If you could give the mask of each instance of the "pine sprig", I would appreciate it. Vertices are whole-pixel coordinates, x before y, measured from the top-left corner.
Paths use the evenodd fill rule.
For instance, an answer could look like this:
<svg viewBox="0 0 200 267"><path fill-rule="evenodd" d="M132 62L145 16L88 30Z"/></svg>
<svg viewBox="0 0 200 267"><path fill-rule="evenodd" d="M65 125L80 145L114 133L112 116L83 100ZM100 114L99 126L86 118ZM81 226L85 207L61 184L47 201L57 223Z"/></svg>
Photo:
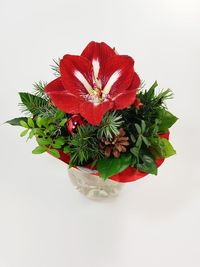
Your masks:
<svg viewBox="0 0 200 267"><path fill-rule="evenodd" d="M44 91L45 88L47 84L48 83L41 81L37 82L36 81L33 85L33 88L34 92L33 90L34 95L38 96L39 97L46 99L44 100L49 100L49 98Z"/></svg>
<svg viewBox="0 0 200 267"><path fill-rule="evenodd" d="M99 126L97 134L98 138L102 138L104 137L109 140L110 140L114 137L112 136L117 136L119 133L119 129L123 122L122 115L117 114L117 112L115 111L111 112L107 112L105 116L104 116L100 125Z"/></svg>
<svg viewBox="0 0 200 267"><path fill-rule="evenodd" d="M100 157L101 152L99 148L98 140L96 136L96 127L95 127L91 125L87 124L83 126L79 126L77 129L77 134L69 138L68 145L69 143L70 150L70 154L71 158L70 162L70 166L81 165L82 165L90 160L92 160Z"/></svg>
<svg viewBox="0 0 200 267"><path fill-rule="evenodd" d="M53 117L57 110L50 102L45 99L35 95L28 93L24 92L20 92L19 94L21 99L21 103L19 103L22 113L23 112L27 115L33 114L31 115L35 116L39 116L38 115L42 117Z"/></svg>
<svg viewBox="0 0 200 267"><path fill-rule="evenodd" d="M54 71L54 75L57 77L61 76L60 75L60 58L56 59L53 59L54 64L49 66L52 67L50 68Z"/></svg>

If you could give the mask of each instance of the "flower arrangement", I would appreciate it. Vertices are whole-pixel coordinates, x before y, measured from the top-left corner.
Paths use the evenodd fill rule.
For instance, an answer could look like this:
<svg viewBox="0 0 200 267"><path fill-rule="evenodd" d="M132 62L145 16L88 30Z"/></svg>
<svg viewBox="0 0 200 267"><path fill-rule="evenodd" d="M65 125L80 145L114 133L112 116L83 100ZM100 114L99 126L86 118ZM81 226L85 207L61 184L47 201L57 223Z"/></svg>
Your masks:
<svg viewBox="0 0 200 267"><path fill-rule="evenodd" d="M157 81L153 84L149 90L145 90L138 75L134 69L134 60L129 56L119 54L105 43L99 43L91 41L79 56L66 54L61 60L55 61L52 67L57 77L49 83L39 82L34 84L34 93L20 92L21 103L19 105L26 116L6 121L10 124L23 127L21 134L29 139L35 137L38 145L31 153L38 154L47 152L67 163L71 167L83 166L96 171L103 180L110 179L121 182L130 182L149 174L157 175L157 169L166 158L176 153L169 140L169 129L178 119L166 109L165 100L172 98L172 92L168 89L156 93Z"/></svg>

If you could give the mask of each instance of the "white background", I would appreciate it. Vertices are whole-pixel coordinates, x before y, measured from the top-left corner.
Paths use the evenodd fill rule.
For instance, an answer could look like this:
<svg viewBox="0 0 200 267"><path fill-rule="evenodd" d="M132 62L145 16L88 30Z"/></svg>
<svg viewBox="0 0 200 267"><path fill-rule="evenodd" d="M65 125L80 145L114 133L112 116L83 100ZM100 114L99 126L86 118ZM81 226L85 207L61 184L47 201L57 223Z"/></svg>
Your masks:
<svg viewBox="0 0 200 267"><path fill-rule="evenodd" d="M20 116L17 91L31 91L33 82L40 80L51 81L53 76L49 66L54 58L61 57L66 53L79 54L90 40L106 41L110 45L116 47L119 53L132 55L136 62L135 68L148 87L157 78L161 88L172 88L175 94L175 99L169 102L169 107L180 119L171 132L171 139L177 151L177 155L167 160L160 169L158 177L150 176L134 183L127 184L119 197L115 201L98 203L86 199L74 190L68 178L65 164L47 155L37 156L30 154L36 143L32 141L27 143L19 135L21 129L7 125L0 126L0 267L7 267L87 267L93 266L100 267L179 267L200 267L200 176L199 172L200 126L199 114L200 102L200 4L198 0L163 0L145 1L125 0L121 1L95 0L78 1L60 0L48 1L0 0L0 122Z"/></svg>

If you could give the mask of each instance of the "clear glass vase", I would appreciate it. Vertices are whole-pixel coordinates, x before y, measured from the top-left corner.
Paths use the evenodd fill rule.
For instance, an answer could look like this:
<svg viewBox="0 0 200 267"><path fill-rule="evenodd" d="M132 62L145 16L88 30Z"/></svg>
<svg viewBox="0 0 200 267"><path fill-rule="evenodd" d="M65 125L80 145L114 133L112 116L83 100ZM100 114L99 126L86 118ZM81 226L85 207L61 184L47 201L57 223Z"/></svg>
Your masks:
<svg viewBox="0 0 200 267"><path fill-rule="evenodd" d="M119 193L123 185L122 183L114 181L108 178L105 182L100 176L96 175L95 176L96 171L93 171L87 168L79 167L77 168L68 168L68 174L71 181L78 191L87 197L94 200L99 200L111 198L116 197Z"/></svg>

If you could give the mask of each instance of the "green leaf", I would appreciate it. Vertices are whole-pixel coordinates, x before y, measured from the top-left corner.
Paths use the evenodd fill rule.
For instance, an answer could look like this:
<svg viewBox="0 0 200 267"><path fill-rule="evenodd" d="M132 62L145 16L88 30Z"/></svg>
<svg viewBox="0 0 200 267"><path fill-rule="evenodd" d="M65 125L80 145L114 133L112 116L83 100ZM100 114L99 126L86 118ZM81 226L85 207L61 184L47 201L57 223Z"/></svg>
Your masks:
<svg viewBox="0 0 200 267"><path fill-rule="evenodd" d="M27 117L18 117L20 118L15 118L5 122L6 123L7 123L13 126L21 126L20 121L24 121L27 122Z"/></svg>
<svg viewBox="0 0 200 267"><path fill-rule="evenodd" d="M49 117L45 118L41 118L40 120L40 124L41 126L39 127L45 126L43 127L47 128L50 122L51 118L47 118Z"/></svg>
<svg viewBox="0 0 200 267"><path fill-rule="evenodd" d="M144 120L142 120L141 125L141 129L143 134L144 133L146 129L146 124Z"/></svg>
<svg viewBox="0 0 200 267"><path fill-rule="evenodd" d="M63 150L64 153L67 154L70 152L70 147L69 146L65 146Z"/></svg>
<svg viewBox="0 0 200 267"><path fill-rule="evenodd" d="M47 151L47 147L42 146L38 146L31 152L34 154L39 154L43 153Z"/></svg>
<svg viewBox="0 0 200 267"><path fill-rule="evenodd" d="M136 144L135 144L138 149L140 149L140 148L142 144L142 137L143 136L139 135L137 140Z"/></svg>
<svg viewBox="0 0 200 267"><path fill-rule="evenodd" d="M164 133L168 131L168 130L178 119L178 118L168 111L164 109L162 109L161 111L160 109L159 115L161 122L159 125L159 130L160 132L164 132Z"/></svg>
<svg viewBox="0 0 200 267"><path fill-rule="evenodd" d="M29 129L25 129L27 130L22 131L20 135L22 137L26 135L28 133Z"/></svg>
<svg viewBox="0 0 200 267"><path fill-rule="evenodd" d="M137 157L132 157L131 163L130 166L135 167L136 164L138 160Z"/></svg>
<svg viewBox="0 0 200 267"><path fill-rule="evenodd" d="M158 85L157 81L155 81L148 91L147 93L146 91L146 97L150 99L154 97L155 91L155 89Z"/></svg>
<svg viewBox="0 0 200 267"><path fill-rule="evenodd" d="M105 180L114 175L121 172L127 168L130 165L132 156L129 154L120 154L122 155L118 158L110 158L106 159L106 158L98 160L97 165L97 169L100 174L101 177Z"/></svg>
<svg viewBox="0 0 200 267"><path fill-rule="evenodd" d="M142 139L146 146L149 147L150 146L150 142L148 140L145 136L142 136Z"/></svg>
<svg viewBox="0 0 200 267"><path fill-rule="evenodd" d="M58 124L63 127L66 123L68 119L66 118L62 119L62 121Z"/></svg>
<svg viewBox="0 0 200 267"><path fill-rule="evenodd" d="M36 122L37 125L40 129L42 127L42 123L41 122L42 118L41 117L37 117Z"/></svg>
<svg viewBox="0 0 200 267"><path fill-rule="evenodd" d="M59 137L55 139L55 144L60 145L61 145L61 146L65 144L65 138L62 136Z"/></svg>
<svg viewBox="0 0 200 267"><path fill-rule="evenodd" d="M158 158L164 158L169 157L175 154L176 154L176 152L171 144L167 139L158 137L159 138L155 138L151 139L151 145L153 149L153 155L157 156L155 157Z"/></svg>
<svg viewBox="0 0 200 267"><path fill-rule="evenodd" d="M52 145L53 148L59 149L63 146L62 145L54 143Z"/></svg>
<svg viewBox="0 0 200 267"><path fill-rule="evenodd" d="M33 119L29 117L28 120L28 125L32 128L34 128L35 124L34 126L34 121L32 120Z"/></svg>
<svg viewBox="0 0 200 267"><path fill-rule="evenodd" d="M171 156L175 154L176 154L176 152L173 147L171 143L166 139L165 138L161 138L161 141L162 149L164 153L164 157L166 158Z"/></svg>
<svg viewBox="0 0 200 267"><path fill-rule="evenodd" d="M142 132L142 130L139 124L135 123L136 131L137 129L138 134L141 134Z"/></svg>
<svg viewBox="0 0 200 267"><path fill-rule="evenodd" d="M22 120L20 120L20 125L25 128L29 128L28 124L24 121Z"/></svg>
<svg viewBox="0 0 200 267"><path fill-rule="evenodd" d="M61 157L60 156L60 155L59 151L55 149L52 149L48 152L50 152L50 154L57 158Z"/></svg>
<svg viewBox="0 0 200 267"><path fill-rule="evenodd" d="M138 147L134 147L130 149L130 151L137 159L139 156L139 151Z"/></svg>
<svg viewBox="0 0 200 267"><path fill-rule="evenodd" d="M60 110L57 110L55 115L56 119L60 120L64 118L65 114L65 113Z"/></svg>
<svg viewBox="0 0 200 267"><path fill-rule="evenodd" d="M32 129L29 134L29 138L31 139L34 135L34 129Z"/></svg>
<svg viewBox="0 0 200 267"><path fill-rule="evenodd" d="M52 143L52 139L50 138L45 139L47 138L37 138L37 142L41 145L50 145Z"/></svg>
<svg viewBox="0 0 200 267"><path fill-rule="evenodd" d="M134 143L136 142L136 139L132 133L130 136L131 141Z"/></svg>
<svg viewBox="0 0 200 267"><path fill-rule="evenodd" d="M137 164L137 169L138 169L144 172L152 174L157 175L157 167L155 162L153 158L148 155L143 155L142 158L143 163L141 164Z"/></svg>
<svg viewBox="0 0 200 267"><path fill-rule="evenodd" d="M34 135L39 136L41 137L42 135L42 137L46 135L44 134L43 130L35 128L34 130L33 128L34 134Z"/></svg>

